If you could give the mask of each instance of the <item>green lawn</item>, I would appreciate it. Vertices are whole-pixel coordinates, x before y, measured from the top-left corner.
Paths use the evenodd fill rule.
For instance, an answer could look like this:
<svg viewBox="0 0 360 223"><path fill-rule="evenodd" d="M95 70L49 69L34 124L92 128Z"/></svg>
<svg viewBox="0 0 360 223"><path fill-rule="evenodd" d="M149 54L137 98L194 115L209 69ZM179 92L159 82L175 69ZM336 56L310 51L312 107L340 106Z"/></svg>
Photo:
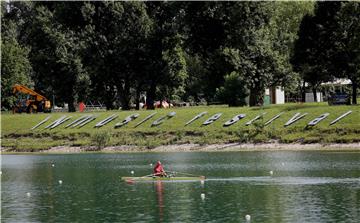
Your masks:
<svg viewBox="0 0 360 223"><path fill-rule="evenodd" d="M71 128L65 129L64 126L84 113L52 113L50 120L35 130L30 129L50 114L1 114L2 140L2 146L11 148L15 151L35 151L49 148L53 146L76 146L105 145L98 140L105 139L106 145L136 145L151 148L161 145L192 143L206 144L238 142L266 142L274 140L284 143L291 143L295 142L308 143L318 142L323 143L347 143L360 141L360 106L329 106L324 103L308 103L304 104L296 104L274 105L261 108L238 107L232 108L225 106L207 106L183 108L160 109L153 111L120 111L92 112L99 115L96 120L81 128ZM72 119L52 130L45 130L44 126L63 115L72 115ZM157 127L151 127L151 123L156 119L170 112L175 110L176 116ZM122 121L125 117L134 113L140 113L138 119L118 129L114 129L115 123ZM314 127L305 130L306 124L317 116L327 112L331 113L327 118ZM120 115L117 119L99 129L93 127L97 122L114 113ZM302 119L288 127L282 126L297 112L310 113ZM223 123L239 113L247 114L245 118L229 127L222 127ZM219 112L223 113L219 120L208 126L201 126L201 123L214 114ZM351 109L353 113L341 120L336 125L329 126L329 122ZM263 112L267 112L264 118L251 126L245 126L246 122ZM208 114L187 126L183 125L189 120L199 113L207 110ZM134 129L135 124L153 112L157 112L156 116ZM263 127L264 123L280 112L286 112L270 125Z"/></svg>

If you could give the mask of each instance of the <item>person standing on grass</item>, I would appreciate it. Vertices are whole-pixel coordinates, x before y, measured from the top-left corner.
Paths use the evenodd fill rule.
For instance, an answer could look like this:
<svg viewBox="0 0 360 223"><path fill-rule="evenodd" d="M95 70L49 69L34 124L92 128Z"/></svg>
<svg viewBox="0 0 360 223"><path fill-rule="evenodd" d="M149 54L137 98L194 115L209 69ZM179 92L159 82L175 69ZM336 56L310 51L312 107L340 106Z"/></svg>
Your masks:
<svg viewBox="0 0 360 223"><path fill-rule="evenodd" d="M154 168L153 175L156 176L163 177L167 177L167 175L160 161L157 161L157 163Z"/></svg>

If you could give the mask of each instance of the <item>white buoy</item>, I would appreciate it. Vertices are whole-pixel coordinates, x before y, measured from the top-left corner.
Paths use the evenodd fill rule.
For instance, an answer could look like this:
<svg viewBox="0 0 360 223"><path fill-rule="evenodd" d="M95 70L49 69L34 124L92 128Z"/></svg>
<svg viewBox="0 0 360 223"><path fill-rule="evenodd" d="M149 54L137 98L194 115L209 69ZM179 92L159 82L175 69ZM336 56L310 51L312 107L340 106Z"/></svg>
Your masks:
<svg viewBox="0 0 360 223"><path fill-rule="evenodd" d="M151 164L150 162L150 166L153 166L152 162Z"/></svg>
<svg viewBox="0 0 360 223"><path fill-rule="evenodd" d="M64 182L61 180L59 180L58 183L61 184Z"/></svg>
<svg viewBox="0 0 360 223"><path fill-rule="evenodd" d="M133 169L131 172L132 176L134 173Z"/></svg>
<svg viewBox="0 0 360 223"><path fill-rule="evenodd" d="M272 170L268 172L270 173L268 174L273 175L273 171Z"/></svg>
<svg viewBox="0 0 360 223"><path fill-rule="evenodd" d="M56 166L54 165L56 164L51 164L52 167Z"/></svg>
<svg viewBox="0 0 360 223"><path fill-rule="evenodd" d="M250 215L246 215L245 217L246 221L250 221L251 220L251 216Z"/></svg>
<svg viewBox="0 0 360 223"><path fill-rule="evenodd" d="M201 199L204 200L205 198L205 194L203 193L201 193Z"/></svg>
<svg viewBox="0 0 360 223"><path fill-rule="evenodd" d="M27 197L30 197L32 195L30 194L32 193L28 192L26 193Z"/></svg>
<svg viewBox="0 0 360 223"><path fill-rule="evenodd" d="M285 165L282 161L281 165L284 166Z"/></svg>

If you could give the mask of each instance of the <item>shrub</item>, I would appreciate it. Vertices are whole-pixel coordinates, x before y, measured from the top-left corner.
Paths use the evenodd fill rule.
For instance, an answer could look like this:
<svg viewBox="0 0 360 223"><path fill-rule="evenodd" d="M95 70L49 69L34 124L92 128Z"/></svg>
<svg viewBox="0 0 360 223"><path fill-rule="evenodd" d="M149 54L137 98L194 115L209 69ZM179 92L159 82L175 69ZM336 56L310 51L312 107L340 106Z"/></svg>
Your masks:
<svg viewBox="0 0 360 223"><path fill-rule="evenodd" d="M228 104L230 106L242 106L246 105L246 103L245 99L248 95L248 91L246 87L246 83L244 79L236 72L233 72L225 76L224 86L221 87L217 89L216 94L217 99L221 102L224 103Z"/></svg>
<svg viewBox="0 0 360 223"><path fill-rule="evenodd" d="M111 138L111 134L110 133L106 131L101 131L103 132L96 132L92 137L91 141L96 145L97 149L100 149L105 147L109 142Z"/></svg>

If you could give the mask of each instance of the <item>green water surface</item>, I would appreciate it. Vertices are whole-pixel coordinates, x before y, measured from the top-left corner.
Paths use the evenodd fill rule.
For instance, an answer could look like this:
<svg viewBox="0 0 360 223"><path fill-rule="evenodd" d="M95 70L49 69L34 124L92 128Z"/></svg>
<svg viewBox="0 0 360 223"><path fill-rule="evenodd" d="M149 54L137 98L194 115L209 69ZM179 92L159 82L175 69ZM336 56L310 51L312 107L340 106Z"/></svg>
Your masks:
<svg viewBox="0 0 360 223"><path fill-rule="evenodd" d="M2 155L1 196L1 222L246 222L245 215L251 215L251 222L359 222L360 216L360 153L340 152L222 152L202 153L190 152L186 153L146 153L124 154L78 154L56 155ZM161 160L166 169L206 176L206 181L154 182L127 183L120 180L121 176L131 176L131 171L134 171L134 176L148 175L152 169L151 163Z"/></svg>

